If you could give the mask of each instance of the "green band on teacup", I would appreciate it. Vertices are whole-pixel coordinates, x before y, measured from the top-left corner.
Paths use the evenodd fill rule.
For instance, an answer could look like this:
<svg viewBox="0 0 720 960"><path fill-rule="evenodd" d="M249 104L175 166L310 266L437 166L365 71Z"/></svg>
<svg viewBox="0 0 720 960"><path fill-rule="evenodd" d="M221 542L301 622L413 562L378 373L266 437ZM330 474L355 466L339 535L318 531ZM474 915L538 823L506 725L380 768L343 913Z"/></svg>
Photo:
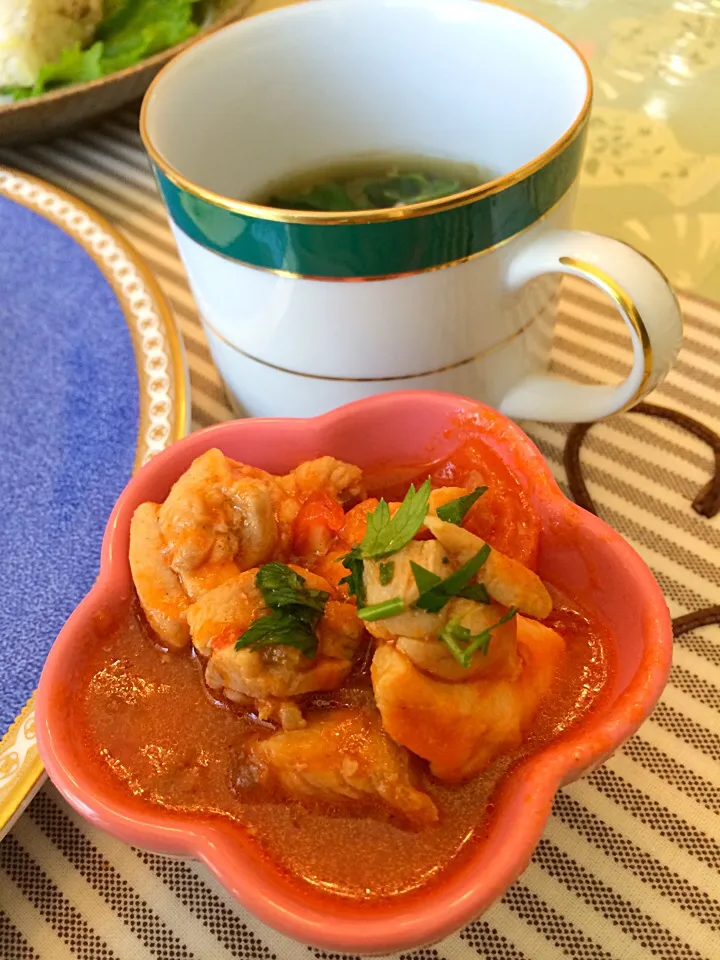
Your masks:
<svg viewBox="0 0 720 960"><path fill-rule="evenodd" d="M563 197L576 178L582 161L585 127L561 152L523 179L475 201L434 213L369 223L302 223L263 219L221 207L176 185L157 166L154 172L173 221L187 236L207 248L240 263L270 271L323 279L369 279L422 272L480 254L515 236L543 217Z"/></svg>

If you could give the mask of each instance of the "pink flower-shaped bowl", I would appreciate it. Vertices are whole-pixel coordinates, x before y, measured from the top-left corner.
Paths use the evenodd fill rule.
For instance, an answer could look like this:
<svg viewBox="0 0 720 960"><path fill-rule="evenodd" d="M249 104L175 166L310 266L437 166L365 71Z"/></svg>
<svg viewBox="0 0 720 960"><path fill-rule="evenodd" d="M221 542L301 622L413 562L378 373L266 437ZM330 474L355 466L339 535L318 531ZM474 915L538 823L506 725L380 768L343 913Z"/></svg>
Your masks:
<svg viewBox="0 0 720 960"><path fill-rule="evenodd" d="M572 504L561 493L539 451L515 424L479 403L446 394L407 391L369 398L311 420L245 420L220 424L187 437L153 459L128 484L111 515L103 543L100 574L93 589L69 619L51 651L40 682L36 710L41 755L51 779L76 810L93 823L124 841L155 852L201 859L243 906L269 925L296 940L341 953L383 954L435 942L463 926L497 900L528 864L550 812L556 790L607 760L651 712L666 682L671 662L672 629L664 599L648 568L630 546L606 524ZM495 449L519 478L542 522L538 571L608 626L616 646L617 668L601 706L543 750L516 766L500 785L487 834L471 855L424 894L378 903L334 901L283 875L244 832L230 821L167 812L100 780L69 720L75 680L74 663L96 617L125 608L133 593L128 555L130 519L137 505L146 500L162 501L175 479L204 451L215 445L234 458L280 474L307 459L327 454L365 466L422 463L448 454L468 434L476 434Z"/></svg>

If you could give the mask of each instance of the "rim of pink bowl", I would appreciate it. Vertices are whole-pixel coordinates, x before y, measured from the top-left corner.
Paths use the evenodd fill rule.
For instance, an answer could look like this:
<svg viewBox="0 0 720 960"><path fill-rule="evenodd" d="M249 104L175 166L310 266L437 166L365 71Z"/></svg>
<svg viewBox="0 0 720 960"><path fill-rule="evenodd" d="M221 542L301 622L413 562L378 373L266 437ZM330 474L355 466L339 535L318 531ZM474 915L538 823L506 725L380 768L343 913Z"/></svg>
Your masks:
<svg viewBox="0 0 720 960"><path fill-rule="evenodd" d="M127 485L111 514L103 541L100 572L94 587L65 624L50 653L40 681L36 703L39 750L51 779L71 805L92 823L127 842L162 853L191 856L204 862L225 888L256 917L287 936L318 947L343 952L385 954L432 943L461 928L498 899L526 867L539 840L559 787L603 762L649 715L663 690L670 668L673 630L660 588L640 556L607 524L573 504L560 491L545 460L529 438L513 422L477 401L438 392L402 391L357 401L315 418L247 420L217 424L182 439L151 460ZM628 579L643 598L645 647L632 679L606 712L601 712L524 761L505 778L493 801L496 807L485 838L466 858L427 890L389 906L325 901L325 908L315 906L315 892L304 898L301 888L290 884L268 858L259 870L260 855L246 860L236 825L187 814L171 814L149 805L144 811L98 784L74 759L63 739L61 720L53 717L53 705L66 661L90 617L107 604L107 597L119 586L113 547L121 515L135 494L184 455L194 456L237 432L276 429L279 424L321 435L364 412L381 412L390 418L410 409L407 404L447 415L479 413L502 425L503 439L513 444L522 461L545 486L540 499L555 506L598 539L621 553Z"/></svg>

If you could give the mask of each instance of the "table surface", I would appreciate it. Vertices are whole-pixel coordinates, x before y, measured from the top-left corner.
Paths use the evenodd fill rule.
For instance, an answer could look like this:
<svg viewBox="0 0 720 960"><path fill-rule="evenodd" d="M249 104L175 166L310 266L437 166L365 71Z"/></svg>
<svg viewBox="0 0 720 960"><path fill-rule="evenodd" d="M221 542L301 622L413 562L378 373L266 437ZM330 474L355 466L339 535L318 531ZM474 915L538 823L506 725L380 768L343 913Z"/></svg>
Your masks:
<svg viewBox="0 0 720 960"><path fill-rule="evenodd" d="M600 770L561 791L541 843L527 871L498 904L460 934L417 954L417 960L648 960L720 960L720 627L707 627L676 641L672 677L657 710L640 732ZM596 118L623 125L618 157L596 140L586 160L577 224L628 239L656 258L677 283L704 295L680 297L686 324L684 345L676 369L653 398L720 430L720 307L702 298L720 298L718 192L720 134L709 92L720 54L720 3L686 0L675 3L564 0L523 4L590 48L597 83ZM97 832L72 813L48 784L0 845L0 960L192 960L327 957L275 934L242 910L200 865L142 853ZM625 536L651 566L676 616L720 600L720 520L695 515L689 504L711 474L714 461L708 447L671 425L628 414L593 428L583 453L584 471L601 515ZM65 188L98 209L124 231L154 270L173 306L185 339L192 383L194 428L231 417L137 135L137 112L130 110L54 143L0 151L0 163L18 167ZM620 322L596 294L574 280L565 287L553 352L555 371L587 382L621 376L627 368L627 342ZM567 428L532 423L527 427L565 487L562 451ZM670 177L653 168L652 152L638 149L636 133L644 123L667 149Z"/></svg>

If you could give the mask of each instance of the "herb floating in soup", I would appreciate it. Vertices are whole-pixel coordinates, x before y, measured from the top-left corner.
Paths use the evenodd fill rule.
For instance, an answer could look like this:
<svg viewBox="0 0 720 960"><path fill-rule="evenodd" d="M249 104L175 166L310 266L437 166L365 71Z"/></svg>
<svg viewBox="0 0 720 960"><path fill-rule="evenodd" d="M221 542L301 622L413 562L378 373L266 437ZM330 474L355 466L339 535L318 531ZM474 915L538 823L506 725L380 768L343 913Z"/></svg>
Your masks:
<svg viewBox="0 0 720 960"><path fill-rule="evenodd" d="M79 663L79 694L69 706L76 734L88 741L100 775L141 803L209 818L226 817L291 876L325 894L370 900L404 895L436 881L483 837L496 786L512 764L540 749L594 707L606 682L612 649L601 626L588 620L535 572L541 524L516 479L493 450L472 439L442 462L370 472L328 456L304 463L281 477L232 460L216 449L204 453L176 482L163 503L142 503L131 520L130 561L138 601L123 618L99 617Z"/></svg>
<svg viewBox="0 0 720 960"><path fill-rule="evenodd" d="M258 204L278 208L309 211L344 212L390 208L423 203L466 191L490 179L490 175L474 165L419 156L400 160L396 157L358 159L328 166L284 179L266 189L256 200Z"/></svg>

